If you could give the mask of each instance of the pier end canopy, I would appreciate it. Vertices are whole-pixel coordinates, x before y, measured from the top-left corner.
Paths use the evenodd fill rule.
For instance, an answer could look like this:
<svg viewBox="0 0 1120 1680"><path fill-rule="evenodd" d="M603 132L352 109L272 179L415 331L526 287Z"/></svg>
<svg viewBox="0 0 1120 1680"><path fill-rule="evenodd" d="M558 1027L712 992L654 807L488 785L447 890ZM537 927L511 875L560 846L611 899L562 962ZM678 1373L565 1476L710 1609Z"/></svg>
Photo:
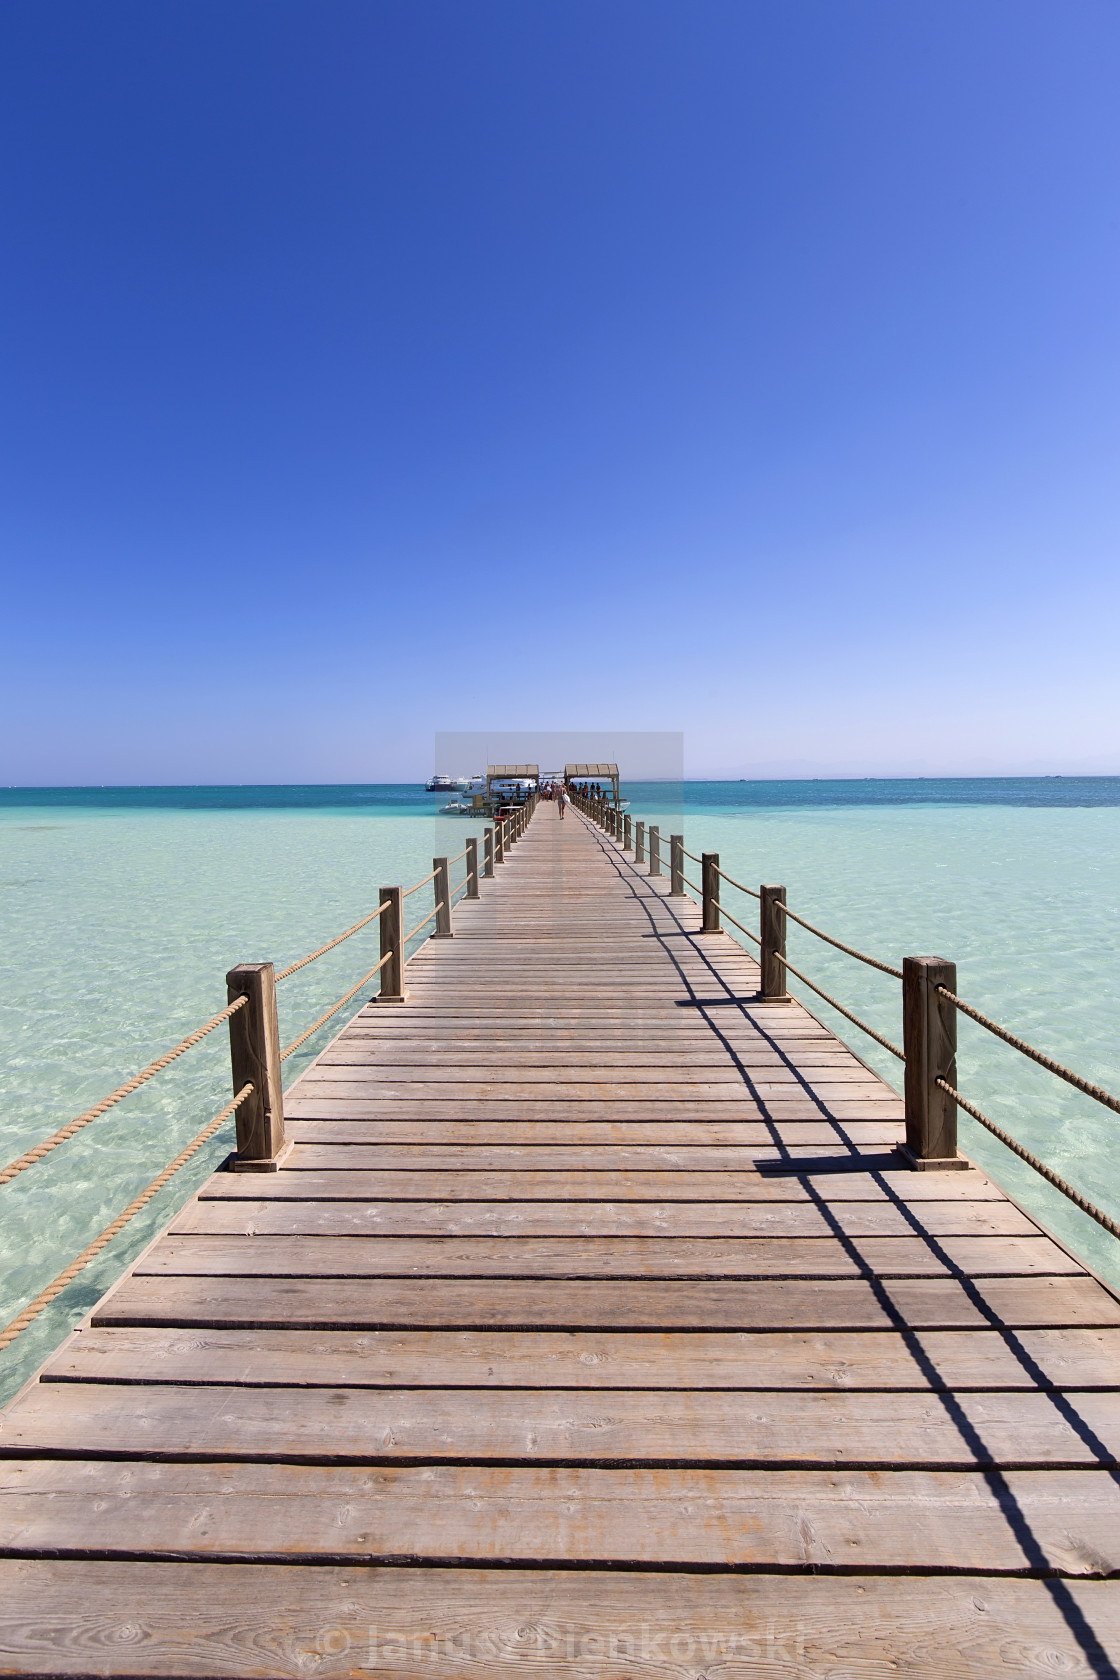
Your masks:
<svg viewBox="0 0 1120 1680"><path fill-rule="evenodd" d="M618 807L620 796L620 788L618 767L616 763L567 763L565 767L564 777L567 784L575 780L588 780L602 783L608 780L612 783L614 807Z"/></svg>
<svg viewBox="0 0 1120 1680"><path fill-rule="evenodd" d="M496 782L531 780L535 785L539 785L539 766L535 764L521 764L487 765L486 774L486 796L488 805L491 799L492 784Z"/></svg>

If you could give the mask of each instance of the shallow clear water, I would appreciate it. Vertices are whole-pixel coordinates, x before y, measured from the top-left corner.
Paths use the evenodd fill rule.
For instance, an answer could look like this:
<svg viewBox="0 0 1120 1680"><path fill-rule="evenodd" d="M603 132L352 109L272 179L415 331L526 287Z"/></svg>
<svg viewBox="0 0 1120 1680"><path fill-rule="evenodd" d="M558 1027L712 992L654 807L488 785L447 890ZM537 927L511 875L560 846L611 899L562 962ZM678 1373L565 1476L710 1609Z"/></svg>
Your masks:
<svg viewBox="0 0 1120 1680"><path fill-rule="evenodd" d="M383 882L411 884L482 825L432 817L438 800L406 788L0 791L0 1157L7 1161L86 1107L225 1004L224 973L235 962L269 957L283 967L369 911ZM685 836L690 850L718 850L724 868L746 882L784 881L793 907L846 941L897 964L907 952L932 952L957 960L960 992L1013 1030L1113 1090L1120 1089L1120 1012L1116 983L1120 945L1120 779L1038 781L697 784L627 788L633 811ZM0 1192L0 1325L43 1288L229 1099L228 1040L224 1029ZM1120 1120L962 1020L959 1066L963 1092L1117 1217L1120 1213L1116 1144ZM0 1354L0 1396L19 1385L231 1147L228 1125L7 1353ZM962 1142L1009 1190L1111 1280L1120 1283L1120 1247L963 1115ZM901 1030L898 985L793 928L790 958L897 1042ZM281 1038L293 1038L375 962L377 937L373 926L281 986ZM807 993L805 1000L891 1082L901 1066ZM364 993L284 1066L293 1079L368 994ZM756 905L725 888L726 908L753 927ZM428 888L414 896L410 926L431 907Z"/></svg>

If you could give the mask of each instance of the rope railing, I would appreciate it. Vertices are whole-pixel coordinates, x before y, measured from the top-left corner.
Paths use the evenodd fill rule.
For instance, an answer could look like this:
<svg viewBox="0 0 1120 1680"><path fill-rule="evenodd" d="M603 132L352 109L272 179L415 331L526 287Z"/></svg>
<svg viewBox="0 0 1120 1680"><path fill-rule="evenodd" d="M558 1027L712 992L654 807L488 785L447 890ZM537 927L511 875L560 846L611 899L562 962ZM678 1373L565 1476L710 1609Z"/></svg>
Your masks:
<svg viewBox="0 0 1120 1680"><path fill-rule="evenodd" d="M903 978L902 970L885 963L842 942L811 924L792 910L781 900L775 900L775 907L803 928L830 945L866 964L899 980Z"/></svg>
<svg viewBox="0 0 1120 1680"><path fill-rule="evenodd" d="M402 891L402 898L406 898L422 888L434 879L438 872L434 867L431 872L421 880L408 889Z"/></svg>
<svg viewBox="0 0 1120 1680"><path fill-rule="evenodd" d="M1120 1100L1103 1088L1093 1084L1008 1031L957 996L944 986L937 986L938 992L952 1002L957 1009L1027 1057L1091 1098L1116 1113L1120 1113Z"/></svg>
<svg viewBox="0 0 1120 1680"><path fill-rule="evenodd" d="M92 1107L0 1169L0 1186L8 1183L145 1084L248 1004L248 998L243 994L208 1021ZM338 936L276 974L274 982L279 983L315 961L385 914L390 905L383 903ZM407 892L412 893L435 877L434 871ZM467 854L465 849L450 862L456 862ZM362 980L349 995L361 988ZM298 1043L312 1035L310 1030ZM370 972L375 974L383 963ZM335 1013L340 1004L325 1017ZM298 1045L289 1047L288 1054Z"/></svg>
<svg viewBox="0 0 1120 1680"><path fill-rule="evenodd" d="M0 1350L7 1348L79 1274L197 1152L219 1128L252 1094L253 1086L246 1083L234 1098L138 1196L42 1291L18 1313L0 1333Z"/></svg>
<svg viewBox="0 0 1120 1680"><path fill-rule="evenodd" d="M0 1170L0 1185L5 1184L141 1087L247 1005L248 999L242 995L216 1015L99 1102Z"/></svg>
<svg viewBox="0 0 1120 1680"><path fill-rule="evenodd" d="M760 893L744 885L733 878L717 866L716 873L730 885L757 900L761 897ZM689 857L693 855L686 853Z"/></svg>
<svg viewBox="0 0 1120 1680"><path fill-rule="evenodd" d="M906 1060L904 1051L848 1009L806 976L783 956L778 953L773 953L779 962L832 1007L900 1060ZM721 905L719 914L722 920L730 922L757 945L762 943L760 937L744 926ZM682 875L681 879L696 892L704 891L687 877Z"/></svg>
<svg viewBox="0 0 1120 1680"><path fill-rule="evenodd" d="M757 945L761 945L760 937L740 923L725 907L721 905L721 919L729 922Z"/></svg>
<svg viewBox="0 0 1120 1680"><path fill-rule="evenodd" d="M435 918L439 911L445 907L443 901L439 901L434 907L432 911L422 921L415 925L411 931L405 935L405 944L429 922Z"/></svg>
<svg viewBox="0 0 1120 1680"><path fill-rule="evenodd" d="M365 975L310 1027L281 1051L279 1059L282 1062L289 1058L299 1047L309 1039L330 1019L376 974L391 960L392 953L388 953Z"/></svg>
<svg viewBox="0 0 1120 1680"><path fill-rule="evenodd" d="M774 957L787 971L792 973L832 1007L854 1024L898 1059L905 1062L906 1058L904 1051L857 1016L806 976L782 955L775 951Z"/></svg>
<svg viewBox="0 0 1120 1680"><path fill-rule="evenodd" d="M374 911L354 924L338 937L330 941L300 960L290 965L275 975L276 984L313 962L351 937L371 922L383 915L388 908L387 904L380 904Z"/></svg>
<svg viewBox="0 0 1120 1680"><path fill-rule="evenodd" d="M1120 1238L1120 1224L1102 1211L986 1115L944 1079L939 1077L935 1080L938 1087L1017 1156L1022 1159L1085 1214L1116 1238Z"/></svg>

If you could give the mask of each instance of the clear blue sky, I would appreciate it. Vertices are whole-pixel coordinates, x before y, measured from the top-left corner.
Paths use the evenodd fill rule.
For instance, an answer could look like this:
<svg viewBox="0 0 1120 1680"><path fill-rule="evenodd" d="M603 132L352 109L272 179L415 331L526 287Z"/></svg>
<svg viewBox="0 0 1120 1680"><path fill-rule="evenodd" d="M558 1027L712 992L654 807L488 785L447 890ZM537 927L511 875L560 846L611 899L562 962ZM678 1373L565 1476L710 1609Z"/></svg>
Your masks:
<svg viewBox="0 0 1120 1680"><path fill-rule="evenodd" d="M636 0L6 0L0 15L0 540L4 561L0 782L369 780L412 777L429 766L435 729L683 728L689 773L1120 771L1120 7L1107 0Z"/></svg>

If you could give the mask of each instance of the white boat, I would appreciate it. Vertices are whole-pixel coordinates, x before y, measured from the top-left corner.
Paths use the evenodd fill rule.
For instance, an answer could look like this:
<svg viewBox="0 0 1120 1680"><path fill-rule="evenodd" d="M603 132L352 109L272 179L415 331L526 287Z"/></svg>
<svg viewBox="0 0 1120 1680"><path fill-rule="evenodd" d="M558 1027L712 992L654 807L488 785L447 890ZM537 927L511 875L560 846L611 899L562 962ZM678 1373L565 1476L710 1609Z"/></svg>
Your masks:
<svg viewBox="0 0 1120 1680"><path fill-rule="evenodd" d="M426 792L453 792L459 787L458 779L447 775L433 774L426 784Z"/></svg>
<svg viewBox="0 0 1120 1680"><path fill-rule="evenodd" d="M440 814L471 816L485 816L486 778L482 774L469 777L459 778L455 784L458 796L440 809Z"/></svg>

